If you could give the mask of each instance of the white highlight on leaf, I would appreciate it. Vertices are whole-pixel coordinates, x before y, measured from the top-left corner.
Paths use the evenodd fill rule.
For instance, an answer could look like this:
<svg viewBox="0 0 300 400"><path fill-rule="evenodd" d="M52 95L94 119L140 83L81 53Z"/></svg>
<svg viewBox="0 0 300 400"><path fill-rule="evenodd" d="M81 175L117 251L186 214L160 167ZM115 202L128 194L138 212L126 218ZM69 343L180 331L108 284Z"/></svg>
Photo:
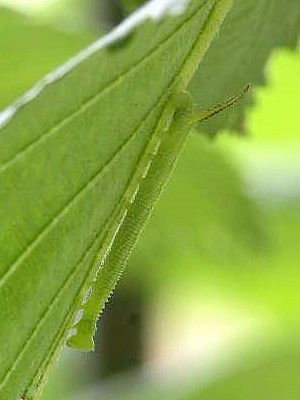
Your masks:
<svg viewBox="0 0 300 400"><path fill-rule="evenodd" d="M147 176L152 163L152 159L150 160L149 161L146 167L142 176L142 179L145 179Z"/></svg>
<svg viewBox="0 0 300 400"><path fill-rule="evenodd" d="M153 153L154 156L157 155L158 152L162 141L162 139L159 139L157 142L154 150Z"/></svg>
<svg viewBox="0 0 300 400"><path fill-rule="evenodd" d="M80 322L83 317L84 312L82 308L81 308L76 312L72 326L72 328L68 330L67 337L67 339L69 339L77 334L77 329L76 325Z"/></svg>
<svg viewBox="0 0 300 400"><path fill-rule="evenodd" d="M73 327L68 331L66 338L67 340L73 337L77 334L77 328Z"/></svg>
<svg viewBox="0 0 300 400"><path fill-rule="evenodd" d="M91 296L92 292L92 286L90 286L86 291L86 292L82 301L82 304L83 306L87 303Z"/></svg>
<svg viewBox="0 0 300 400"><path fill-rule="evenodd" d="M110 46L117 43L125 38L145 21L150 20L158 21L169 15L181 15L186 9L191 0L151 0L132 14L108 34L93 43L54 71L48 74L26 93L15 102L0 113L0 129L4 126L11 120L18 110L33 100L49 85L59 80L68 73L99 50Z"/></svg>
<svg viewBox="0 0 300 400"><path fill-rule="evenodd" d="M147 4L143 7L148 14L148 18L155 20L159 20L167 15L179 15L183 13L186 9L190 1L191 0L152 0Z"/></svg>
<svg viewBox="0 0 300 400"><path fill-rule="evenodd" d="M78 310L75 316L73 325L77 325L79 323L83 316L83 310L82 308Z"/></svg>

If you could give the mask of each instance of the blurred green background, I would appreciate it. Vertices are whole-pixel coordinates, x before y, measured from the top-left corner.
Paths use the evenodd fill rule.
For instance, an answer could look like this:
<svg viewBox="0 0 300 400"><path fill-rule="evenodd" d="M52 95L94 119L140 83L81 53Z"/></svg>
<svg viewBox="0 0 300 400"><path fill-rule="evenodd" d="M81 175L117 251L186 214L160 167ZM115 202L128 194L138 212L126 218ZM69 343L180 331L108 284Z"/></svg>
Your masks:
<svg viewBox="0 0 300 400"><path fill-rule="evenodd" d="M132 258L128 270L99 323L96 353L89 354L66 349L53 372L43 396L44 400L82 399L233 400L295 400L300 398L300 118L300 51L281 50L274 53L267 67L267 87L255 89L256 104L247 112L248 137L239 138L224 131L214 143L196 134L191 137L172 180L158 206ZM114 0L2 0L0 10L0 108L4 108L38 79L82 48L119 21L141 1L128 1L128 9L121 9Z"/></svg>

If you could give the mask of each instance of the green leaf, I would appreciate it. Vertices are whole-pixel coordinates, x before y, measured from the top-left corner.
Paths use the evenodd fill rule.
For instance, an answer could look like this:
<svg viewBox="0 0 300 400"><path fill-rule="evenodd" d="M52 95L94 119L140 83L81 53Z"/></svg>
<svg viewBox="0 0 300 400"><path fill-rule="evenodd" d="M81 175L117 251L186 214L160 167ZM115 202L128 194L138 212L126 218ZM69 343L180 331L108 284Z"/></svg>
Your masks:
<svg viewBox="0 0 300 400"><path fill-rule="evenodd" d="M3 126L0 136L0 218L1 222L0 239L1 250L0 257L0 398L14 400L19 396L32 398L43 381L50 364L56 359L77 311L101 264L101 273L108 281L101 281L100 285L104 285L103 302L124 265L118 261L125 261L141 229L173 166L181 146L171 134L178 132L183 139L187 133L182 127L182 115L175 110L182 107L175 94L185 89L231 6L231 0L194 0L182 16L165 18L163 22L148 22L139 29L129 43L112 48L103 48L103 40L81 54L71 63L50 75L18 102L0 115ZM170 139L172 142L170 159L157 188L154 178L158 176L168 151ZM143 201L151 189L155 191L143 211ZM93 306L92 317L98 311ZM117 264L111 263L111 259L117 260Z"/></svg>
<svg viewBox="0 0 300 400"><path fill-rule="evenodd" d="M236 0L227 18L220 31L219 37L211 46L203 62L197 71L189 88L195 99L202 107L207 108L219 101L219 99L231 93L235 93L247 84L251 84L252 88L265 83L265 66L273 51L279 47L288 47L295 48L300 34L300 5L299 0L246 0ZM222 129L234 129L240 132L244 131L243 123L245 111L245 106L249 105L253 97L247 96L233 108L221 114L208 123L201 125L201 130L213 135Z"/></svg>
<svg viewBox="0 0 300 400"><path fill-rule="evenodd" d="M1 83L0 100L0 109L5 107L24 91L29 89L34 82L48 72L59 65L91 41L90 35L84 35L72 34L61 31L57 31L53 27L33 24L29 18L0 6L0 33L1 37L0 46L0 53L1 57L0 68Z"/></svg>
<svg viewBox="0 0 300 400"><path fill-rule="evenodd" d="M294 49L297 45L300 33L300 5L298 0L289 0L285 1L279 0L236 0L220 31L218 39L212 43L204 61L198 69L189 88L195 99L205 110L229 94L236 93L247 84L251 84L252 88L258 85L265 84L265 66L274 49L281 47L289 47ZM247 96L236 107L221 114L213 120L201 126L201 130L213 135L224 129L232 129L241 133L245 131L244 122L245 108L250 105L253 100L253 96ZM126 11L131 12L146 0L120 0Z"/></svg>
<svg viewBox="0 0 300 400"><path fill-rule="evenodd" d="M249 357L237 370L229 371L222 376L209 383L204 387L200 388L193 393L182 397L182 400L230 400L234 399L257 400L273 399L278 398L288 400L297 400L300 395L299 377L298 373L300 364L299 346L294 344L291 338L287 337L285 341L285 346L279 342L279 349L272 349L274 352L267 352L262 356L253 351L257 359Z"/></svg>
<svg viewBox="0 0 300 400"><path fill-rule="evenodd" d="M146 2L144 1L146 0L121 0L120 2L124 8L127 13L131 13L132 12Z"/></svg>

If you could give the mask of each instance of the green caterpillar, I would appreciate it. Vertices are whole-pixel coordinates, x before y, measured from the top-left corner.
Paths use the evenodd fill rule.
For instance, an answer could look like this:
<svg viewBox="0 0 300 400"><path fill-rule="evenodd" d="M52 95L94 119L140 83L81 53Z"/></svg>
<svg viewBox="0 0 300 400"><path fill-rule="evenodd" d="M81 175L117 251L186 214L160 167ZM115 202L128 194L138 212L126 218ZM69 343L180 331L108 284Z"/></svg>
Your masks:
<svg viewBox="0 0 300 400"><path fill-rule="evenodd" d="M76 333L67 342L69 346L79 349L88 350L94 350L93 337L97 320L123 272L124 268L141 232L147 221L156 202L160 196L175 166L181 151L183 148L191 128L195 124L207 119L234 104L248 89L247 86L243 92L228 99L225 103L215 106L211 110L204 112L194 107L192 101L186 92L172 94L155 133L144 154L133 179L134 184L125 196L122 209L123 213L119 218L119 224L117 228L117 233L111 238L107 238L112 242L106 244L108 255L101 264L96 280L92 284L90 296L82 306L82 317L75 327Z"/></svg>

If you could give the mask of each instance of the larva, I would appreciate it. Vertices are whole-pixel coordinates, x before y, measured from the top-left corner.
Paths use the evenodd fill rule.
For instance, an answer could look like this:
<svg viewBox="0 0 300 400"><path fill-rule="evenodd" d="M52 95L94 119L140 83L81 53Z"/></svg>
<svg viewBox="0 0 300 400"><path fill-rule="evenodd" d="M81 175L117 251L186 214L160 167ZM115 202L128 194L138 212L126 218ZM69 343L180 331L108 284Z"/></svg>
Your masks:
<svg viewBox="0 0 300 400"><path fill-rule="evenodd" d="M166 110L163 122L154 136L153 142L145 152L143 166L139 172L139 179L130 197L126 199L126 206L117 231L114 237L107 256L104 260L97 277L92 287L92 291L90 296L83 306L83 316L76 326L76 333L68 341L68 345L78 349L93 350L94 346L93 337L97 320L121 275L128 259L149 216L156 202L160 196L174 168L192 125L214 115L233 104L244 94L242 93L234 96L224 103L214 107L209 111L203 112L192 107L192 101L187 93L173 94Z"/></svg>

